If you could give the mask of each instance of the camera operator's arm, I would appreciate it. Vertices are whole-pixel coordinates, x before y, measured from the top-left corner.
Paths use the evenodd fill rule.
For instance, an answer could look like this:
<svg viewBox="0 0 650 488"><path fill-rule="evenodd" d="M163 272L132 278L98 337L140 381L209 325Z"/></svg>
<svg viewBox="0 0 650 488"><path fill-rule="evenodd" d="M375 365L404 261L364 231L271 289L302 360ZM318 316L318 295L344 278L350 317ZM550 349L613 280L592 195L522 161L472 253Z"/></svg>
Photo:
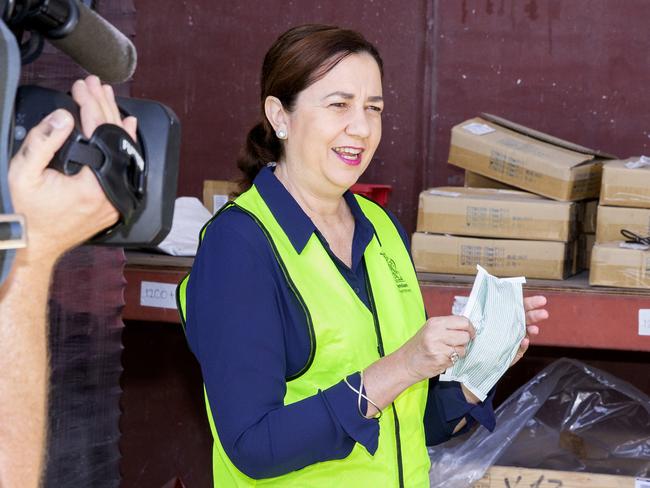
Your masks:
<svg viewBox="0 0 650 488"><path fill-rule="evenodd" d="M27 223L27 248L18 250L12 271L0 290L0 408L0 486L36 487L40 479L46 434L45 426L47 397L48 365L46 309L50 279L56 262L63 253L116 222L118 214L105 196L93 173L87 167L74 176L66 176L46 166L70 133L73 125L72 115L63 110L56 110L30 131L20 150L12 160L9 171L9 180L15 211L24 215ZM74 84L73 95L80 106L84 133L89 136L97 125L106 122L117 123L135 136L135 119L121 123L111 90L101 86L95 76Z"/></svg>

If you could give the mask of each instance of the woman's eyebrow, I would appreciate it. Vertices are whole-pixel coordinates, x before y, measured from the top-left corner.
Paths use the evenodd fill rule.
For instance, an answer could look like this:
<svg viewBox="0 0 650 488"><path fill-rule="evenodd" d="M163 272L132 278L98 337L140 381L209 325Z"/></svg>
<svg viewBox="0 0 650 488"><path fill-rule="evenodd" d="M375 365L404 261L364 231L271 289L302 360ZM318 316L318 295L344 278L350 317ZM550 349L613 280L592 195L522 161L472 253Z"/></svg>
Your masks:
<svg viewBox="0 0 650 488"><path fill-rule="evenodd" d="M353 99L354 95L351 93L340 91L335 91L323 97L323 99L325 99L336 96L345 99Z"/></svg>
<svg viewBox="0 0 650 488"><path fill-rule="evenodd" d="M354 98L354 94L346 92L340 91L335 91L323 97L323 100L335 96L340 97L344 99L349 100ZM367 100L371 102L379 102L383 101L383 96L370 96Z"/></svg>

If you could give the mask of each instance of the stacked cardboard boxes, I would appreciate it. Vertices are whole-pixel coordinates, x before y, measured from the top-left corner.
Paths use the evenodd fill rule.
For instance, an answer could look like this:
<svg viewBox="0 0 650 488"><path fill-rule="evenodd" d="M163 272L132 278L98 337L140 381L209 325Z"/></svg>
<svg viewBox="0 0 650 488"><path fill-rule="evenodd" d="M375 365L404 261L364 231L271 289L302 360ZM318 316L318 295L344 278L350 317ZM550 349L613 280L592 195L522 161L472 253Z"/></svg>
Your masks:
<svg viewBox="0 0 650 488"><path fill-rule="evenodd" d="M527 192L498 189L455 187L441 187L425 191L420 194L417 228L412 241L413 258L418 271L442 273L474 274L478 263L498 276L525 276L538 278L561 279L575 271L576 253L575 239L576 235L577 207L573 202L561 202L547 199Z"/></svg>
<svg viewBox="0 0 650 488"><path fill-rule="evenodd" d="M614 157L542 133L492 115L483 114L483 116L468 120L452 128L449 163L494 180L553 199L565 201L575 201L599 197L603 161Z"/></svg>
<svg viewBox="0 0 650 488"><path fill-rule="evenodd" d="M578 269L589 269L590 265L592 251L596 237L597 222L598 200L590 200L583 202L579 211L578 226Z"/></svg>
<svg viewBox="0 0 650 488"><path fill-rule="evenodd" d="M590 277L590 284L636 288L650 288L650 247L643 242L624 242L628 240L620 233L624 229L642 238L650 236L650 160L642 157L609 162L604 165L602 185L595 238L596 242L592 254Z"/></svg>
<svg viewBox="0 0 650 488"><path fill-rule="evenodd" d="M507 189L514 190L518 189L515 187L481 175L465 169L464 187L483 188Z"/></svg>
<svg viewBox="0 0 650 488"><path fill-rule="evenodd" d="M437 188L423 192L420 197L417 231L413 238L413 255L417 270L429 272L475 274L475 264L480 264L493 273L502 276L524 275L531 278L562 279L577 271L579 243L586 249L588 238L578 239L577 222L586 218L586 206L574 202L598 197L603 161L613 157L547 135L494 116L485 114L455 126L452 130L449 162L466 170L466 188ZM582 227L590 230L592 236L595 231L594 226Z"/></svg>
<svg viewBox="0 0 650 488"><path fill-rule="evenodd" d="M204 180L203 189L203 204L210 212L214 214L240 191L239 184L233 181L217 180Z"/></svg>

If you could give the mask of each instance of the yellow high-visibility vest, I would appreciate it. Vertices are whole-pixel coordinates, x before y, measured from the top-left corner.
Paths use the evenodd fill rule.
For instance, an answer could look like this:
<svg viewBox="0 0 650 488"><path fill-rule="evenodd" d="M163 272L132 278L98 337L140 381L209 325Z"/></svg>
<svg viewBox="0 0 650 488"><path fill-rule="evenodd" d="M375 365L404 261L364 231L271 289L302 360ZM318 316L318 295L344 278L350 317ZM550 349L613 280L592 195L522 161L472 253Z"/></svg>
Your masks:
<svg viewBox="0 0 650 488"><path fill-rule="evenodd" d="M411 260L400 236L391 219L379 205L362 197L356 196L363 213L374 226L375 234L364 253L372 312L359 298L339 271L317 236L313 234L300 255L295 249L254 185L232 203L251 216L265 233L288 283L304 310L309 328L311 349L306 367L286 383L285 405L300 401L334 385L353 372L362 370L383 356L392 353L416 333L426 320L422 296ZM430 462L426 449L423 420L429 382L423 381L410 387L385 409L379 421L380 432L378 450L372 456L361 444L356 444L350 455L343 459L317 463L279 477L256 480L245 475L232 463L222 446L212 418L210 404L206 394L206 407L214 440L213 451L213 475L215 487L250 487L254 486L303 487L428 487ZM184 323L187 282L191 278L189 274L179 284L177 295L179 310Z"/></svg>

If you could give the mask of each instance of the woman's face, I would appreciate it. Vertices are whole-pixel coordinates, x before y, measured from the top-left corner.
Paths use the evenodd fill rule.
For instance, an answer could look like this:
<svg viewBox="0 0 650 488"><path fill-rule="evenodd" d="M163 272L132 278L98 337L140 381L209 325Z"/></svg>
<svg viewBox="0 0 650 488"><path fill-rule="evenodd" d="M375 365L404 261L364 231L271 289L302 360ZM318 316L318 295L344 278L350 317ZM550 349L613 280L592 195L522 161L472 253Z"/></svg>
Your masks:
<svg viewBox="0 0 650 488"><path fill-rule="evenodd" d="M312 185L318 185L324 191L341 193L353 185L368 166L381 138L381 114L383 106L381 77L378 65L372 56L366 53L348 55L322 78L301 92L297 97L293 111L288 114L288 138L285 142L285 161Z"/></svg>

